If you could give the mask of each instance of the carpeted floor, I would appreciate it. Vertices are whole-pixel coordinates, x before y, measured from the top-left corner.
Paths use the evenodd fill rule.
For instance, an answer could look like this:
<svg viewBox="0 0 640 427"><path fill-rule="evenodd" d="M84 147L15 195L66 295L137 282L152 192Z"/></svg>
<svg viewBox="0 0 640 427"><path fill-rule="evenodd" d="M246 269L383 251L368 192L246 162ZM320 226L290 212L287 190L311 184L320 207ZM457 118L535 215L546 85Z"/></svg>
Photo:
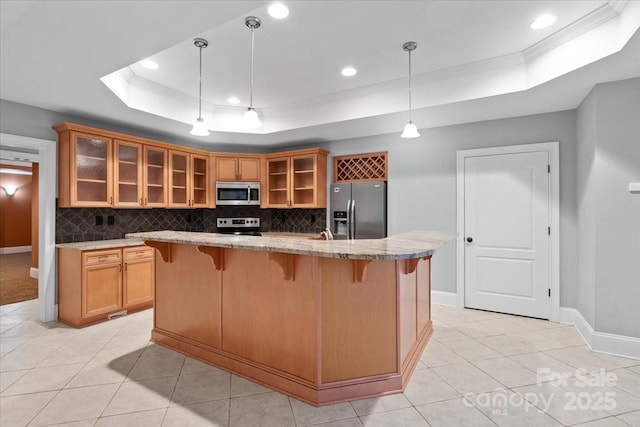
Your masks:
<svg viewBox="0 0 640 427"><path fill-rule="evenodd" d="M38 281L30 277L31 252L25 252L27 253L5 254L0 255L0 305L1 305L38 298Z"/></svg>

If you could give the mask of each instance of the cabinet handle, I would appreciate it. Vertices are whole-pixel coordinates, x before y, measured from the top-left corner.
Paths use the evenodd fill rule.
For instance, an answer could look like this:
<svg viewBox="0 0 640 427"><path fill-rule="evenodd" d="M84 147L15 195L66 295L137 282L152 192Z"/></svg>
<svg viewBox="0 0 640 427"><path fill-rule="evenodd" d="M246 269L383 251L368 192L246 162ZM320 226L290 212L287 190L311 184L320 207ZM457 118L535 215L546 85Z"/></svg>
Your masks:
<svg viewBox="0 0 640 427"><path fill-rule="evenodd" d="M126 262L124 265L125 269L124 267L125 271L126 271L128 267L128 265Z"/></svg>
<svg viewBox="0 0 640 427"><path fill-rule="evenodd" d="M122 266L120 263L119 267L119 271L122 272Z"/></svg>
<svg viewBox="0 0 640 427"><path fill-rule="evenodd" d="M140 205L144 206L144 202L142 201L145 199L141 198L140 201Z"/></svg>
<svg viewBox="0 0 640 427"><path fill-rule="evenodd" d="M147 205L148 204L148 200L146 197L144 200L144 205Z"/></svg>
<svg viewBox="0 0 640 427"><path fill-rule="evenodd" d="M113 196L111 196L110 199L110 204L112 207L114 203L113 202Z"/></svg>

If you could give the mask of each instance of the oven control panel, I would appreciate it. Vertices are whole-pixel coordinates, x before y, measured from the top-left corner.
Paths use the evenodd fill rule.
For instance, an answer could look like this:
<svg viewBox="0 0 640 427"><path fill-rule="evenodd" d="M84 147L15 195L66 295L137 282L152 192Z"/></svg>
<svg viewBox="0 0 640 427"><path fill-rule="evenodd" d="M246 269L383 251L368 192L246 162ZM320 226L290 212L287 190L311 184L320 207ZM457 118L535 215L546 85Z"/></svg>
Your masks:
<svg viewBox="0 0 640 427"><path fill-rule="evenodd" d="M253 228L260 227L260 218L217 218L217 228Z"/></svg>

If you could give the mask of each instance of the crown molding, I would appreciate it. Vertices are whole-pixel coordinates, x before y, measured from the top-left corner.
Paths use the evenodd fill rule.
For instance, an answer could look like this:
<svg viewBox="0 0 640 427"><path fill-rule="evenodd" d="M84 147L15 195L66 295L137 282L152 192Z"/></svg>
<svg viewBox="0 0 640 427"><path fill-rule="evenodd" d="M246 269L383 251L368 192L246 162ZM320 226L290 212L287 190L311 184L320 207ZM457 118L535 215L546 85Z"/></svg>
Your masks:
<svg viewBox="0 0 640 427"><path fill-rule="evenodd" d="M576 21L561 29L523 51L525 61L528 62L546 53L599 26L620 15L626 5L628 0L611 0L606 4L588 14Z"/></svg>

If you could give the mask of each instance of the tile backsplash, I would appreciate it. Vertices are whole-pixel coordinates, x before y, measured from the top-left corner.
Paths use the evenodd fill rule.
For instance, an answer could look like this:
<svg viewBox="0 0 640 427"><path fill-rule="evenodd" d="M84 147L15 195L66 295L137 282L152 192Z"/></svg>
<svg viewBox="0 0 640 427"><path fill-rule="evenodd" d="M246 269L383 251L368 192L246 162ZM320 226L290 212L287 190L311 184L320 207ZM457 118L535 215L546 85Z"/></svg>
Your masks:
<svg viewBox="0 0 640 427"><path fill-rule="evenodd" d="M215 232L217 217L257 217L261 219L262 231L318 233L326 226L326 209L263 209L251 206L221 206L214 209L123 209L101 208L56 208L56 243L117 239L123 238L126 233L147 231L168 230L203 232ZM109 225L110 216L114 224Z"/></svg>

